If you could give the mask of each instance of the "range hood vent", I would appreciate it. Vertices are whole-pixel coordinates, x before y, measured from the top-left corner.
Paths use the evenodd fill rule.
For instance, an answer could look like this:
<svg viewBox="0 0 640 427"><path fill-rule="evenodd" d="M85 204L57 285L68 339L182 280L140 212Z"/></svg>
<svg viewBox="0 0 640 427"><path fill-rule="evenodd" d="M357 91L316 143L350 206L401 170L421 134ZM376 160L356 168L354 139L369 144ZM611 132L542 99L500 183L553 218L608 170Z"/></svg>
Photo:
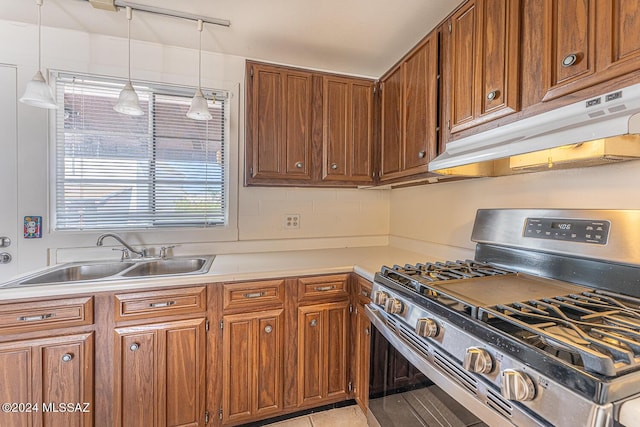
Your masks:
<svg viewBox="0 0 640 427"><path fill-rule="evenodd" d="M579 102L448 143L445 152L429 163L429 171L444 175L465 176L498 176L554 169L582 167L640 158L640 83L620 90Z"/></svg>

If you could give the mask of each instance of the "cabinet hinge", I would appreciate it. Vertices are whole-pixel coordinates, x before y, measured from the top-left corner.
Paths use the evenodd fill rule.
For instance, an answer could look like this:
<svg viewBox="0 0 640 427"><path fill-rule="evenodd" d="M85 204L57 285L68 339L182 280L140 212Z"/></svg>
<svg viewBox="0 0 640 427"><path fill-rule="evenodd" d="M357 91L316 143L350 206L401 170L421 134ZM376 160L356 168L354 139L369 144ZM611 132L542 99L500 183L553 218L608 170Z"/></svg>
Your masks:
<svg viewBox="0 0 640 427"><path fill-rule="evenodd" d="M373 89L373 94L375 95L377 91L377 85L374 84Z"/></svg>
<svg viewBox="0 0 640 427"><path fill-rule="evenodd" d="M452 25L450 22L448 25L448 30L450 34L452 31Z"/></svg>
<svg viewBox="0 0 640 427"><path fill-rule="evenodd" d="M250 77L253 78L254 76L254 70L252 66L250 69Z"/></svg>
<svg viewBox="0 0 640 427"><path fill-rule="evenodd" d="M206 319L205 324L205 330L208 332L210 329L209 321L210 320Z"/></svg>
<svg viewBox="0 0 640 427"><path fill-rule="evenodd" d="M351 304L349 304L349 313L353 313L353 305Z"/></svg>
<svg viewBox="0 0 640 427"><path fill-rule="evenodd" d="M348 389L349 393L353 392L353 384L350 380L348 384Z"/></svg>
<svg viewBox="0 0 640 427"><path fill-rule="evenodd" d="M450 130L451 129L450 120L447 120L447 128Z"/></svg>
<svg viewBox="0 0 640 427"><path fill-rule="evenodd" d="M224 328L224 320L221 320L219 325L221 330L225 329Z"/></svg>
<svg viewBox="0 0 640 427"><path fill-rule="evenodd" d="M219 410L219 419L222 420L223 418L223 411L221 407Z"/></svg>
<svg viewBox="0 0 640 427"><path fill-rule="evenodd" d="M253 172L253 167L250 167L250 175L253 179L254 175Z"/></svg>
<svg viewBox="0 0 640 427"><path fill-rule="evenodd" d="M204 419L205 424L208 424L209 422L209 413L210 412L206 411L205 410Z"/></svg>

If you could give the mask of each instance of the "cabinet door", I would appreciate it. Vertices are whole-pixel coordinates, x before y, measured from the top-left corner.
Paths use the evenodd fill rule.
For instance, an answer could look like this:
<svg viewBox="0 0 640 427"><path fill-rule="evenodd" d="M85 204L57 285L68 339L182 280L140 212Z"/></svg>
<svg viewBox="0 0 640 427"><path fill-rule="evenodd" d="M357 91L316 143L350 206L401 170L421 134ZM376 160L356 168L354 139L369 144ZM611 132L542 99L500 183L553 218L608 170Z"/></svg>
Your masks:
<svg viewBox="0 0 640 427"><path fill-rule="evenodd" d="M402 167L402 98L402 68L398 67L381 82L381 179L401 171Z"/></svg>
<svg viewBox="0 0 640 427"><path fill-rule="evenodd" d="M547 29L547 54L549 58L549 77L548 91L543 100L553 99L587 85L587 78L595 73L596 0L577 0L573 1L557 0L547 0L545 18Z"/></svg>
<svg viewBox="0 0 640 427"><path fill-rule="evenodd" d="M477 32L476 27L478 19L478 10L476 1L471 1L452 16L450 29L449 44L451 66L449 78L450 96L450 129L452 133L465 128L467 124L471 123L475 116L476 94L475 85L476 67L478 66L477 55Z"/></svg>
<svg viewBox="0 0 640 427"><path fill-rule="evenodd" d="M0 388L0 398L2 402L34 402L34 392L32 382L34 377L32 363L33 365L31 347L27 342L0 344L0 382L2 385ZM33 426L33 418L38 414L14 411L1 414L2 424L19 427Z"/></svg>
<svg viewBox="0 0 640 427"><path fill-rule="evenodd" d="M449 117L451 134L512 113L518 110L519 61L518 52L520 9L520 0L476 0L468 3L452 17L450 32L451 68L449 77L451 95Z"/></svg>
<svg viewBox="0 0 640 427"><path fill-rule="evenodd" d="M27 404L38 404L37 411L27 412L19 411L0 414L1 425L20 426L93 426L93 333L86 334L24 341L0 345L0 399L4 402L11 402ZM70 412L56 412L58 403L67 403L80 404L79 410Z"/></svg>
<svg viewBox="0 0 640 427"><path fill-rule="evenodd" d="M248 74L247 108L251 108L251 118L247 125L247 153L251 153L252 162L246 166L250 169L249 179L311 179L311 101L312 73L280 67L257 64L248 64Z"/></svg>
<svg viewBox="0 0 640 427"><path fill-rule="evenodd" d="M640 70L640 14L637 0L579 0L572 2L557 0L546 0L544 20L550 23L547 33L547 54L550 58L548 68L548 88L544 100L554 99L567 94L628 73Z"/></svg>
<svg viewBox="0 0 640 427"><path fill-rule="evenodd" d="M368 182L372 181L373 131L372 125L373 103L373 83L369 81L331 76L323 76L323 179L329 181L349 181Z"/></svg>
<svg viewBox="0 0 640 427"><path fill-rule="evenodd" d="M349 301L300 307L298 313L298 346L299 350L298 367L299 406L307 406L324 402L340 400L346 397L348 393L348 314Z"/></svg>
<svg viewBox="0 0 640 427"><path fill-rule="evenodd" d="M50 412L42 412L43 421L42 425L48 427L77 427L93 425L92 413L93 409L93 334L88 334L83 336L72 338L65 337L54 343L47 343L37 347L39 358L42 362L42 371L41 400L44 404L62 402L77 404L82 410L62 413Z"/></svg>
<svg viewBox="0 0 640 427"><path fill-rule="evenodd" d="M163 427L204 425L205 379L205 318L116 329L116 382L117 392L116 413L117 425L151 425Z"/></svg>
<svg viewBox="0 0 640 427"><path fill-rule="evenodd" d="M247 313L224 316L223 349L223 424L262 418L281 410L283 391L282 386L283 368L282 359L283 343L282 339L283 309L257 313Z"/></svg>
<svg viewBox="0 0 640 427"><path fill-rule="evenodd" d="M427 39L424 44L406 59L403 64L404 83L403 150L403 170L426 171L428 162L436 156L437 144L437 115L438 97L437 88L438 58L437 33L434 32L432 36Z"/></svg>

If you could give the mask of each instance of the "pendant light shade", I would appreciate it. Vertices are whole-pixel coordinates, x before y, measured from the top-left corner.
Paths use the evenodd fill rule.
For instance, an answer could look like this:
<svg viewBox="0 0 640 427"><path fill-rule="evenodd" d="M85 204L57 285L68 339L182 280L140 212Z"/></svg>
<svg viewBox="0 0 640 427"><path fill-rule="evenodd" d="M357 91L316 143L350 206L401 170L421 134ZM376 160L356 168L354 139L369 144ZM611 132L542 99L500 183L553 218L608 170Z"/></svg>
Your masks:
<svg viewBox="0 0 640 427"><path fill-rule="evenodd" d="M131 81L131 45L130 28L132 16L132 11L131 7L127 6L126 11L128 23L128 80L124 87L120 93L117 104L112 108L116 111L123 114L134 116L139 116L145 114L140 105L138 96L133 87Z"/></svg>
<svg viewBox="0 0 640 427"><path fill-rule="evenodd" d="M39 108L54 109L58 108L53 95L51 88L47 83L41 71L41 7L43 3L43 0L35 0L38 7L38 70L31 81L28 82L23 95L19 100L24 104L34 106Z"/></svg>
<svg viewBox="0 0 640 427"><path fill-rule="evenodd" d="M203 24L203 20L198 20L199 41L198 64L198 87L191 103L189 110L186 115L189 118L196 120L211 120L212 116L209 110L207 101L204 97L201 88L201 55L202 51L201 47Z"/></svg>

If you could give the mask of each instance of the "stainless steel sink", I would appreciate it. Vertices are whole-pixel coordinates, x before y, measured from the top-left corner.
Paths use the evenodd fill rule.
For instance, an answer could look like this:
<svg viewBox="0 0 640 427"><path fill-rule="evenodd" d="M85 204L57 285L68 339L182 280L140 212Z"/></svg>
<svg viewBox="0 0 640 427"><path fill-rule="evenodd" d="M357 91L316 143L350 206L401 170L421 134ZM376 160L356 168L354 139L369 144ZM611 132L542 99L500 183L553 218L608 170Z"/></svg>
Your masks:
<svg viewBox="0 0 640 427"><path fill-rule="evenodd" d="M100 279L115 275L131 267L134 263L126 263L119 262L115 263L104 263L88 264L70 265L59 267L26 280L21 281L20 284L26 285L50 283L85 281Z"/></svg>
<svg viewBox="0 0 640 427"><path fill-rule="evenodd" d="M131 269L123 273L122 276L127 277L134 277L151 276L166 275L187 274L202 273L203 267L208 267L206 258L171 258L145 262L137 265Z"/></svg>
<svg viewBox="0 0 640 427"><path fill-rule="evenodd" d="M0 285L0 288L7 288L34 285L81 283L92 281L109 281L121 279L131 279L151 277L158 277L176 275L195 275L208 273L215 256L178 257L165 259L136 259L126 262L102 262L71 263L49 269L42 272Z"/></svg>

